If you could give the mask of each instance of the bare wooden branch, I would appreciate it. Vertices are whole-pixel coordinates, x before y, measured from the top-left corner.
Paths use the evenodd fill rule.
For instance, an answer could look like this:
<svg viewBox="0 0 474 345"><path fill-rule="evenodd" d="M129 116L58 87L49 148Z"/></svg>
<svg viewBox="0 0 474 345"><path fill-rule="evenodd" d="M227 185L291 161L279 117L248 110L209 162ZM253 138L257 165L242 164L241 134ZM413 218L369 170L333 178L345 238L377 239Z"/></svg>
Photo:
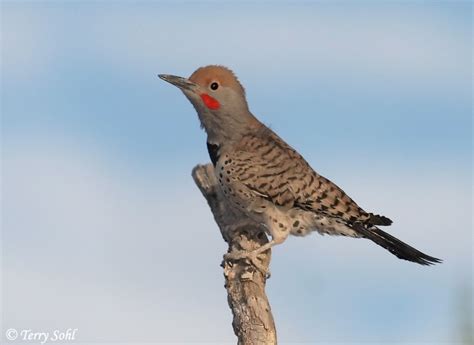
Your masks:
<svg viewBox="0 0 474 345"><path fill-rule="evenodd" d="M275 327L271 309L265 291L266 277L246 260L241 260L234 262L223 261L225 284L228 295L228 302L233 314L233 328L238 340L238 345L271 344L277 344ZM220 190L211 164L199 165L194 168L192 174L195 182L206 199L209 205L223 237L229 246L228 252L239 250L250 250L255 249L268 242L268 238L260 225L228 205ZM270 250L261 256L263 266L268 269L271 257Z"/></svg>

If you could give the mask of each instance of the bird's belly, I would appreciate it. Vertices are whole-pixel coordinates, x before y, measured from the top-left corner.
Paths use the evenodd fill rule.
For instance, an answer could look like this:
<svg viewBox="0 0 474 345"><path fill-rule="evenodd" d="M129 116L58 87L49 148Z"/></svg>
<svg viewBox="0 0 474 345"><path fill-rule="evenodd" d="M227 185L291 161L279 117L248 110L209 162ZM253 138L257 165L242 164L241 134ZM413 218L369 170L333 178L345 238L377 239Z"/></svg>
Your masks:
<svg viewBox="0 0 474 345"><path fill-rule="evenodd" d="M342 221L333 217L328 216L324 214L316 213L295 208L290 210L289 211L289 216L291 220L291 228L290 233L295 236L304 236L314 231L316 231L321 234L350 236L353 237L358 237L358 234Z"/></svg>
<svg viewBox="0 0 474 345"><path fill-rule="evenodd" d="M221 191L228 202L231 206L236 208L253 219L259 222L263 222L263 218L262 214L266 210L268 202L251 191L249 188L239 181L228 177L226 174L218 170L219 165L216 169L216 173Z"/></svg>
<svg viewBox="0 0 474 345"><path fill-rule="evenodd" d="M327 234L328 235L338 235L354 237L360 237L360 235L351 228L344 222L340 220L335 218L322 215L317 215L314 224L314 230L323 235Z"/></svg>

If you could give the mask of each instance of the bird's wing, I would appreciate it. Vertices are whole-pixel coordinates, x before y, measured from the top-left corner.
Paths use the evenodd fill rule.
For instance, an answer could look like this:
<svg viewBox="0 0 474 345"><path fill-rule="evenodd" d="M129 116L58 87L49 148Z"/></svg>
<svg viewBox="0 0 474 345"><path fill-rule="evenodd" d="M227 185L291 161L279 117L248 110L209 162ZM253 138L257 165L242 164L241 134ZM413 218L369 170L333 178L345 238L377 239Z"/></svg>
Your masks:
<svg viewBox="0 0 474 345"><path fill-rule="evenodd" d="M296 184L300 184L297 180L303 179L304 163L296 152L281 141L281 142L272 137L269 128L265 131L262 131L245 135L230 156L233 169L231 172L232 178L240 182L253 193L274 203L275 205L286 208L292 208L296 202L298 193L295 193Z"/></svg>
<svg viewBox="0 0 474 345"><path fill-rule="evenodd" d="M388 218L365 212L340 188L329 180L318 174L310 167L303 157L268 128L266 130L244 136L231 158L234 169L231 176L244 184L248 189L278 206L286 208L294 207L339 218L351 223L357 221L374 225L388 225L392 222Z"/></svg>

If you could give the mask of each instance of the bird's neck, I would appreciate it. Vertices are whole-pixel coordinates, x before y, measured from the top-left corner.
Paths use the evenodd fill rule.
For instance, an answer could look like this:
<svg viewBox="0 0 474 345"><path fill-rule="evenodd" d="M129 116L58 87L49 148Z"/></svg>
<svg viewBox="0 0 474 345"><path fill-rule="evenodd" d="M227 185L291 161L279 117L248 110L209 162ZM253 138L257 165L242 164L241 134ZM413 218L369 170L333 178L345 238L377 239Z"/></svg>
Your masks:
<svg viewBox="0 0 474 345"><path fill-rule="evenodd" d="M205 119L213 123L205 123L201 120L208 136L208 143L219 145L221 147L238 143L245 134L255 130L263 125L249 112L240 116L233 116L224 114L218 118L209 118Z"/></svg>

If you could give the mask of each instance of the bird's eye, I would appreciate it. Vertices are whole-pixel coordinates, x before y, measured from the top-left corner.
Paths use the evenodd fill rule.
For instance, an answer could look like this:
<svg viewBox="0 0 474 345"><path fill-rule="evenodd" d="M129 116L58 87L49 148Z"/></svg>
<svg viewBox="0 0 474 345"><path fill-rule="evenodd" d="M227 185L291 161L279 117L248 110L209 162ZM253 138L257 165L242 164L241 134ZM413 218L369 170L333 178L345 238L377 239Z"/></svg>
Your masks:
<svg viewBox="0 0 474 345"><path fill-rule="evenodd" d="M215 90L214 91L218 89L219 85L217 82L212 82L210 86L211 90Z"/></svg>

